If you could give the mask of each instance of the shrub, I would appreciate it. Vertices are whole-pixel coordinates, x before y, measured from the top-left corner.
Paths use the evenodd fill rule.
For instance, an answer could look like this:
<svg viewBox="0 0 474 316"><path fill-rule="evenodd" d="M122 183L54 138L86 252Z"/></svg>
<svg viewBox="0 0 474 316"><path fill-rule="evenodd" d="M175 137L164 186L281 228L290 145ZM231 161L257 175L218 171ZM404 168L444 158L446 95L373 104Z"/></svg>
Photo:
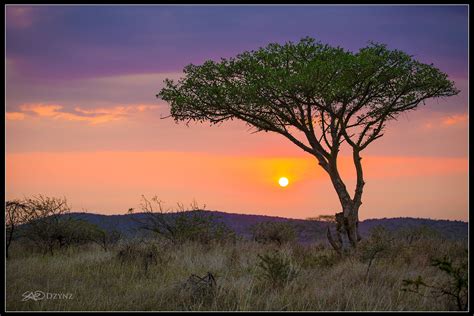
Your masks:
<svg viewBox="0 0 474 316"><path fill-rule="evenodd" d="M169 210L164 209L163 204L156 196L149 200L143 196L143 201L141 207L145 214L145 219L140 221L140 227L145 230L151 231L157 235L174 243L183 243L188 241L192 241L207 244L214 242L218 242L235 241L236 237L235 233L222 222L220 222L218 217L208 212L199 209L196 203L191 204L191 208L187 210L180 204L178 204L178 210Z"/></svg>
<svg viewBox="0 0 474 316"><path fill-rule="evenodd" d="M72 245L78 245L92 242L98 231L97 226L82 220L70 216L70 209L65 198L46 197L39 195L31 198L27 198L21 203L24 205L25 217L24 223L21 227L21 235L32 242L44 253L48 253L53 254L55 249L68 247Z"/></svg>
<svg viewBox="0 0 474 316"><path fill-rule="evenodd" d="M141 265L146 273L151 265L156 265L160 264L162 266L168 263L170 257L166 255L162 250L161 252L157 245L149 243L144 243L130 242L123 245L118 249L117 254L117 258L122 265L127 264L132 264L137 263Z"/></svg>
<svg viewBox="0 0 474 316"><path fill-rule="evenodd" d="M184 303L192 304L209 305L215 297L217 292L218 287L216 280L214 276L211 272L207 272L207 274L201 277L193 273L182 286L182 293Z"/></svg>
<svg viewBox="0 0 474 316"><path fill-rule="evenodd" d="M258 255L259 261L257 265L260 270L260 277L267 281L269 281L272 285L281 286L287 283L297 277L298 271L296 267L287 256L277 250L272 253L268 253L263 255Z"/></svg>
<svg viewBox="0 0 474 316"><path fill-rule="evenodd" d="M367 267L365 277L367 279L372 265L375 259L383 257L389 255L394 240L394 236L387 229L382 226L376 226L371 230L369 238L364 241L360 243L359 252L359 257L361 261L367 263Z"/></svg>
<svg viewBox="0 0 474 316"><path fill-rule="evenodd" d="M435 239L440 238L440 232L430 227L425 225L413 227L407 227L399 229L395 232L398 237L404 241L409 245L421 240L426 239Z"/></svg>
<svg viewBox="0 0 474 316"><path fill-rule="evenodd" d="M108 230L102 229L97 227L96 231L93 235L92 240L101 247L104 251L108 251L110 247L116 244L121 240L123 236L122 235L119 231L115 230Z"/></svg>
<svg viewBox="0 0 474 316"><path fill-rule="evenodd" d="M276 243L279 245L290 242L294 241L296 238L296 234L294 226L290 223L286 222L276 222L269 221L263 222L253 225L251 229L253 240L264 243Z"/></svg>
<svg viewBox="0 0 474 316"><path fill-rule="evenodd" d="M467 310L468 298L468 276L467 261L463 261L462 263L455 265L449 257L446 256L440 259L433 259L431 265L446 273L449 277L449 281L444 283L439 282L434 284L429 284L424 281L420 275L414 279L407 279L403 280L403 284L402 291L417 293L421 295L420 290L421 287L425 287L431 290L431 294L437 297L443 296L447 297L451 305L455 305L458 310Z"/></svg>
<svg viewBox="0 0 474 316"><path fill-rule="evenodd" d="M310 258L312 262L311 261L311 266L321 267L324 268L329 268L333 266L337 263L338 263L341 257L336 253L333 251L329 252L324 252L318 253L314 255Z"/></svg>
<svg viewBox="0 0 474 316"><path fill-rule="evenodd" d="M303 268L328 268L333 266L341 260L341 256L331 250L325 249L324 245L318 244L319 245L306 246L299 244L297 244L292 247L293 251L293 256L297 261L299 265Z"/></svg>

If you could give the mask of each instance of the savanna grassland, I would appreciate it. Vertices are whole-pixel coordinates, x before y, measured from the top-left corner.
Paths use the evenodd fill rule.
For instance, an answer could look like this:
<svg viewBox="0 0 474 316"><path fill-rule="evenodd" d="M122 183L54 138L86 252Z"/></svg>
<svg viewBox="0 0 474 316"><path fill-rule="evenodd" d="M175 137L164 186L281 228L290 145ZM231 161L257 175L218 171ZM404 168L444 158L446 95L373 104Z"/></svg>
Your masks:
<svg viewBox="0 0 474 316"><path fill-rule="evenodd" d="M448 240L432 234L406 231L401 233L375 229L370 237L361 241L357 249L338 254L323 243L301 244L294 241L276 242L261 242L239 238L220 242L185 241L176 243L160 238L137 238L123 239L106 249L90 243L60 248L51 253L38 251L30 245L18 242L12 245L6 268L6 310L94 311L318 311L433 311L465 309L467 296L467 242ZM49 293L70 293L67 298L46 299L21 301L27 291L41 291Z"/></svg>

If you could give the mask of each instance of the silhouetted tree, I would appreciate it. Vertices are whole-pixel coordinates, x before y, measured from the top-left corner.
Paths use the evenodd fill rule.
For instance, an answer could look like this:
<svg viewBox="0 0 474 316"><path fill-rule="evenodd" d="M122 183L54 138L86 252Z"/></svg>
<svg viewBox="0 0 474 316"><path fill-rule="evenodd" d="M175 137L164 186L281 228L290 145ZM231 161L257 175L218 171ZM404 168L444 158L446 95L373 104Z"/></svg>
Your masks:
<svg viewBox="0 0 474 316"><path fill-rule="evenodd" d="M429 98L453 96L459 92L445 74L433 66L421 63L400 50L390 50L385 45L373 43L355 53L320 43L311 38L305 38L297 43L272 44L254 51L241 53L234 58L222 59L218 62L208 61L198 66L190 64L184 68L184 77L176 83L169 79L165 79L165 87L156 95L171 104L171 116L177 121L207 121L214 125L227 120L239 119L259 131L274 132L282 135L316 158L319 164L328 174L340 200L342 211L336 219L347 235L351 245L355 248L360 237L358 230L359 209L361 205L364 183L361 153L370 144L381 137L388 121L395 119L401 114L417 108L420 103ZM349 193L338 169L337 160L340 149L344 142L351 148L357 179L354 194ZM333 242L333 247L340 248L339 244Z"/></svg>

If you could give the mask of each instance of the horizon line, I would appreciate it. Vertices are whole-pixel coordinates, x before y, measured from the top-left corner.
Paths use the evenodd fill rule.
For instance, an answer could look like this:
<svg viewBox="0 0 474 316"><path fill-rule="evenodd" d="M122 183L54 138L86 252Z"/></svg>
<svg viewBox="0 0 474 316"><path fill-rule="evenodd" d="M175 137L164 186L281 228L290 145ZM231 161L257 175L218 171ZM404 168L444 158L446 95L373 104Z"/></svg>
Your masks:
<svg viewBox="0 0 474 316"><path fill-rule="evenodd" d="M200 211L220 213L223 213L231 215L252 216L268 217L284 219L290 220L307 221L313 220L308 218L299 218L285 217L273 215L261 214L251 214L230 212L215 210L200 209L196 210L186 210L182 212ZM440 221L461 222L469 224L469 220L448 219L444 218L433 218L421 217L401 216L396 217L386 217L368 218L359 221L362 222L372 220L397 219L412 219L429 220ZM148 212L124 213L113 213L109 214L103 213L96 213L85 211L72 211L68 214L85 214L105 216L124 216L138 214L144 214ZM176 213L182 211L174 211L170 212L164 212L164 214L171 214ZM333 215L331 214L319 214L322 215Z"/></svg>

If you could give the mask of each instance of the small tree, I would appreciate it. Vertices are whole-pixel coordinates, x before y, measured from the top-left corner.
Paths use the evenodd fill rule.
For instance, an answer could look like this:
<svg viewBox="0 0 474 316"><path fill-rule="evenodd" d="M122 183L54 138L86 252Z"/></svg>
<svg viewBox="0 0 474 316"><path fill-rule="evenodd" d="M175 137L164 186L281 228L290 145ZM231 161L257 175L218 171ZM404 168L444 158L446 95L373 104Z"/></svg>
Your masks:
<svg viewBox="0 0 474 316"><path fill-rule="evenodd" d="M385 45L373 43L355 53L320 43L311 38L304 38L299 43L272 44L254 51L240 53L234 58L222 59L218 62L208 61L199 66L190 64L184 68L184 77L176 83L171 80L165 80L165 87L156 95L171 104L171 116L177 121L207 121L213 124L235 119L243 121L258 131L273 132L282 135L306 152L314 156L329 177L340 201L342 212L335 218L344 229L351 244L355 248L360 237L358 231L359 209L362 204L364 181L361 152L382 135L388 122L409 111L414 110L427 99L452 96L459 92L445 74L433 66L421 63L400 50L390 50ZM356 185L353 195L349 193L338 169L338 155L344 142L352 151L353 162L356 172ZM343 247L337 243L332 243L334 247Z"/></svg>

